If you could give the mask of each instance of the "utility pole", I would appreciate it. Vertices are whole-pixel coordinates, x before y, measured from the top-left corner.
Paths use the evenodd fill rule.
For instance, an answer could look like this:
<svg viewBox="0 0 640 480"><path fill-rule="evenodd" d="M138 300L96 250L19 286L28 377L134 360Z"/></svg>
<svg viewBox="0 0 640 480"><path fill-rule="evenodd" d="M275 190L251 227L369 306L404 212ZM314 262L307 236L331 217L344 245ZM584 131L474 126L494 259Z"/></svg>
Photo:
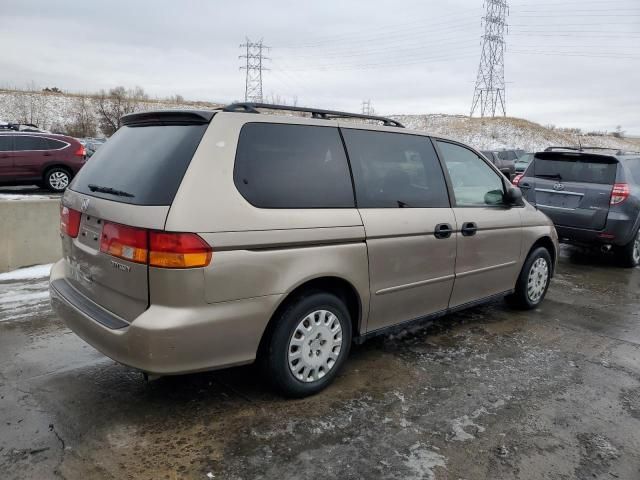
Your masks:
<svg viewBox="0 0 640 480"><path fill-rule="evenodd" d="M262 44L262 40L255 42L251 42L247 37L244 44L239 45L245 53L238 58L242 59L246 59L246 64L239 69L246 70L245 91L245 102L263 103L262 74L263 70L269 70L263 66L263 61L270 59L263 55L263 50L267 50L270 48Z"/></svg>
<svg viewBox="0 0 640 480"><path fill-rule="evenodd" d="M495 118L498 108L506 117L506 105L504 71L505 32L507 28L506 18L508 14L508 5L506 0L485 0L486 13L482 20L484 24L484 34L482 38L482 50L472 103L470 116L473 116L479 106L481 117L490 116Z"/></svg>

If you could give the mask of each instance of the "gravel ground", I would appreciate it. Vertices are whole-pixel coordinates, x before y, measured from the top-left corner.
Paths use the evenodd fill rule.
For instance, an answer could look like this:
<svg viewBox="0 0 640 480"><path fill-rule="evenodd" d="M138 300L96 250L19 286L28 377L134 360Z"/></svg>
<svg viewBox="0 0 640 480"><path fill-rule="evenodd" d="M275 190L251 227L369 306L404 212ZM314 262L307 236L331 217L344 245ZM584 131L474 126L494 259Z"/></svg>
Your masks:
<svg viewBox="0 0 640 480"><path fill-rule="evenodd" d="M0 280L0 469L2 479L26 478L109 479L137 478L254 479L316 478L333 479L639 479L640 468L640 269L626 270L610 265L608 259L565 250L545 303L534 312L513 312L502 301L447 317L420 329L378 338L356 347L337 381L326 392L304 400L286 401L271 393L256 369L250 367L143 382L141 375L106 358L78 339L49 311L45 277Z"/></svg>

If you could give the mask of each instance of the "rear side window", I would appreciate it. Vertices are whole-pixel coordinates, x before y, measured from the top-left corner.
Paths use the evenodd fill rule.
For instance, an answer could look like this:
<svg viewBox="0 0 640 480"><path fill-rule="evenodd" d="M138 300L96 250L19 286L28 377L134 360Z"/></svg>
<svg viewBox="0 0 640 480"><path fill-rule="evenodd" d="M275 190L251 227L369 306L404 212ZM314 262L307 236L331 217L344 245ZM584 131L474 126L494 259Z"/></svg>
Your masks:
<svg viewBox="0 0 640 480"><path fill-rule="evenodd" d="M49 147L49 149L56 150L65 148L68 144L67 143L62 141L49 138L47 140Z"/></svg>
<svg viewBox="0 0 640 480"><path fill-rule="evenodd" d="M0 135L0 151L9 151L13 150L12 141L12 136L8 135Z"/></svg>
<svg viewBox="0 0 640 480"><path fill-rule="evenodd" d="M422 136L352 129L343 129L343 133L352 166L358 206L360 208L428 208L449 207L448 195L443 173L430 139Z"/></svg>
<svg viewBox="0 0 640 480"><path fill-rule="evenodd" d="M263 208L354 208L354 197L350 174L345 153L337 128L317 126L259 123L246 123L240 133L234 168L234 182L239 191L252 205Z"/></svg>
<svg viewBox="0 0 640 480"><path fill-rule="evenodd" d="M20 151L35 151L50 150L46 137L25 136L14 136L14 146L15 150Z"/></svg>
<svg viewBox="0 0 640 480"><path fill-rule="evenodd" d="M627 161L626 164L631 174L634 183L640 184L640 158L634 158Z"/></svg>
<svg viewBox="0 0 640 480"><path fill-rule="evenodd" d="M101 198L138 205L171 205L184 175L208 125L203 123L192 125L169 125L123 126L95 153L77 175L70 186L72 190Z"/></svg>
<svg viewBox="0 0 640 480"><path fill-rule="evenodd" d="M497 151L498 158L502 160L516 160L517 158L515 151L499 151L498 153Z"/></svg>
<svg viewBox="0 0 640 480"><path fill-rule="evenodd" d="M536 155L533 167L533 175L538 178L542 178L562 182L576 182L602 184L614 184L617 170L617 161L612 158L583 155L578 156L557 154L553 155L541 153Z"/></svg>

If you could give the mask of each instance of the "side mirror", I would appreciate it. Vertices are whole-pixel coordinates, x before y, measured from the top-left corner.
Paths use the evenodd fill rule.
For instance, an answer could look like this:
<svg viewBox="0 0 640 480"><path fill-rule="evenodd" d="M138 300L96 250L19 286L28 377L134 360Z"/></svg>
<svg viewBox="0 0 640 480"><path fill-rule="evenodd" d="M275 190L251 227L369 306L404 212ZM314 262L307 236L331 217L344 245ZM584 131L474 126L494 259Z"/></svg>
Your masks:
<svg viewBox="0 0 640 480"><path fill-rule="evenodd" d="M504 197L506 204L512 206L523 206L524 204L522 191L518 187L510 186L507 190Z"/></svg>

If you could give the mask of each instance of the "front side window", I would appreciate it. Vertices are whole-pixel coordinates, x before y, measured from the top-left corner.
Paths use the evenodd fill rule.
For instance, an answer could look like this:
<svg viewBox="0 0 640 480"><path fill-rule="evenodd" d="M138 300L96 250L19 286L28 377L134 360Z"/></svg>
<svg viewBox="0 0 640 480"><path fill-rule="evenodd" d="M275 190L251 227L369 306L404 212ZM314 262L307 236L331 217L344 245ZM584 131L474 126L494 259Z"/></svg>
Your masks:
<svg viewBox="0 0 640 480"><path fill-rule="evenodd" d="M452 184L456 203L458 207L471 206L504 205L504 187L501 177L478 156L471 150L456 144L437 140L438 147L444 159Z"/></svg>
<svg viewBox="0 0 640 480"><path fill-rule="evenodd" d="M444 176L430 138L414 135L353 129L342 129L352 167L358 208L444 208L450 206Z"/></svg>
<svg viewBox="0 0 640 480"><path fill-rule="evenodd" d="M234 183L239 191L252 205L262 208L351 208L355 207L352 183L345 153L337 128L317 126L261 123L246 123L240 133L234 169Z"/></svg>
<svg viewBox="0 0 640 480"><path fill-rule="evenodd" d="M0 135L0 151L11 151L13 148L12 136L8 135Z"/></svg>

